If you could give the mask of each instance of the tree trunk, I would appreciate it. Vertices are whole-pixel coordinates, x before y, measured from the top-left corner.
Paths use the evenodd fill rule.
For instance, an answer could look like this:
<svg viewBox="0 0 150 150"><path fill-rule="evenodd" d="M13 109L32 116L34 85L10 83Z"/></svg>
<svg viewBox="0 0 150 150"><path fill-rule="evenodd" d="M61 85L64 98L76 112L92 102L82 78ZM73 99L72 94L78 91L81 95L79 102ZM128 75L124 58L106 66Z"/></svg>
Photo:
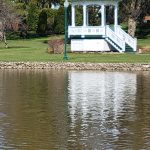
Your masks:
<svg viewBox="0 0 150 150"><path fill-rule="evenodd" d="M129 35L132 35L130 36L135 37L136 28L137 24L136 20L133 18L129 17L128 22L128 31Z"/></svg>
<svg viewBox="0 0 150 150"><path fill-rule="evenodd" d="M5 48L8 48L8 44L6 38L5 33L3 33L3 37L4 35L3 39L4 37Z"/></svg>

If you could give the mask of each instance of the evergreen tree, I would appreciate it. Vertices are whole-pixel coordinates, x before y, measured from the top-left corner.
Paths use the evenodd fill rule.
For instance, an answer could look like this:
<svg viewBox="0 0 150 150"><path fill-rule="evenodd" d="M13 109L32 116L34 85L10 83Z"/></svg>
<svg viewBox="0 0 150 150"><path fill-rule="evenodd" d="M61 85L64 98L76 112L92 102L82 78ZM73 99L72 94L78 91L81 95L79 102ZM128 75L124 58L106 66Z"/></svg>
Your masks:
<svg viewBox="0 0 150 150"><path fill-rule="evenodd" d="M27 21L28 29L31 31L37 31L38 24L39 14L39 10L37 6L37 5L34 0L32 0L29 4L28 14L27 17Z"/></svg>
<svg viewBox="0 0 150 150"><path fill-rule="evenodd" d="M40 14L39 17L38 27L37 32L38 33L41 35L46 34L47 24L47 15L46 10L43 9Z"/></svg>

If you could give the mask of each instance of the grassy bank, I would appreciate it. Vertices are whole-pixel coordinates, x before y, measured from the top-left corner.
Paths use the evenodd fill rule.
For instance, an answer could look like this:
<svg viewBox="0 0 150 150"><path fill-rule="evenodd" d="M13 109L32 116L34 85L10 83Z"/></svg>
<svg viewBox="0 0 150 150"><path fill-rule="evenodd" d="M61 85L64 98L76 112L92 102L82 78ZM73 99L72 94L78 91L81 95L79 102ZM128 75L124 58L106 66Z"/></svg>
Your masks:
<svg viewBox="0 0 150 150"><path fill-rule="evenodd" d="M56 37L52 36L54 37L40 38L24 40L12 40L8 41L9 48L7 49L4 48L4 43L0 42L0 61L26 61L36 61L40 62L40 61L44 62L51 61L59 62L63 61L63 55L61 54L48 54L47 51L47 46L48 48L46 41L51 38L59 38L61 37ZM93 53L81 54L73 53L75 54L69 53L68 52L69 60L67 61L72 62L102 62L121 63L126 63L124 62L131 63L150 63L150 53L144 54L111 54ZM141 39L138 41L138 45L141 46L150 46L150 37L146 39Z"/></svg>
<svg viewBox="0 0 150 150"><path fill-rule="evenodd" d="M146 37L148 38L142 39L138 39L138 48L143 50L141 51L144 53L150 53L150 35L148 36Z"/></svg>

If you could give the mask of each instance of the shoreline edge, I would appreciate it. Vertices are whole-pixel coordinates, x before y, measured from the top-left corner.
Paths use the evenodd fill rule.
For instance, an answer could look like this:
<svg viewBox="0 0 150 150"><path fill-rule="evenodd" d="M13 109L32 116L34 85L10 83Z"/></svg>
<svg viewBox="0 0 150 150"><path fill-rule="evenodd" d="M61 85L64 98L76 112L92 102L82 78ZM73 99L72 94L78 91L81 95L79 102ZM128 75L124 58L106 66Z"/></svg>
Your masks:
<svg viewBox="0 0 150 150"><path fill-rule="evenodd" d="M47 69L64 70L93 70L110 71L150 71L150 63L93 63L87 62L89 63L79 62L74 62L76 63L70 62L0 62L0 69Z"/></svg>

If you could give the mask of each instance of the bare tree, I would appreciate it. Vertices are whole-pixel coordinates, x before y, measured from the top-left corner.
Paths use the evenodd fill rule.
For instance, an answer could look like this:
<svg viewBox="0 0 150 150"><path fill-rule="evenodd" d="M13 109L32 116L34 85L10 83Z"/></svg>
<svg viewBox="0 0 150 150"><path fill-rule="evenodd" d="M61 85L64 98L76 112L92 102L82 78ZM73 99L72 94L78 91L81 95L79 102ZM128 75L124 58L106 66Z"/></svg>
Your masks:
<svg viewBox="0 0 150 150"><path fill-rule="evenodd" d="M5 33L6 27L11 27L12 23L17 19L17 17L14 10L12 6L13 6L13 1L7 0L0 0L0 39L3 40L4 40L6 48L7 48L7 43Z"/></svg>
<svg viewBox="0 0 150 150"><path fill-rule="evenodd" d="M8 49L8 47L5 34L4 29L4 27L1 21L0 23L0 41L4 41L6 49L7 47Z"/></svg>
<svg viewBox="0 0 150 150"><path fill-rule="evenodd" d="M126 12L125 14L128 14L128 32L133 38L135 35L136 28L137 26L137 22L141 20L140 19L143 19L141 18L140 18L142 13L144 14L145 13L148 11L148 8L150 4L150 0L123 0L123 3L122 3L125 8Z"/></svg>

